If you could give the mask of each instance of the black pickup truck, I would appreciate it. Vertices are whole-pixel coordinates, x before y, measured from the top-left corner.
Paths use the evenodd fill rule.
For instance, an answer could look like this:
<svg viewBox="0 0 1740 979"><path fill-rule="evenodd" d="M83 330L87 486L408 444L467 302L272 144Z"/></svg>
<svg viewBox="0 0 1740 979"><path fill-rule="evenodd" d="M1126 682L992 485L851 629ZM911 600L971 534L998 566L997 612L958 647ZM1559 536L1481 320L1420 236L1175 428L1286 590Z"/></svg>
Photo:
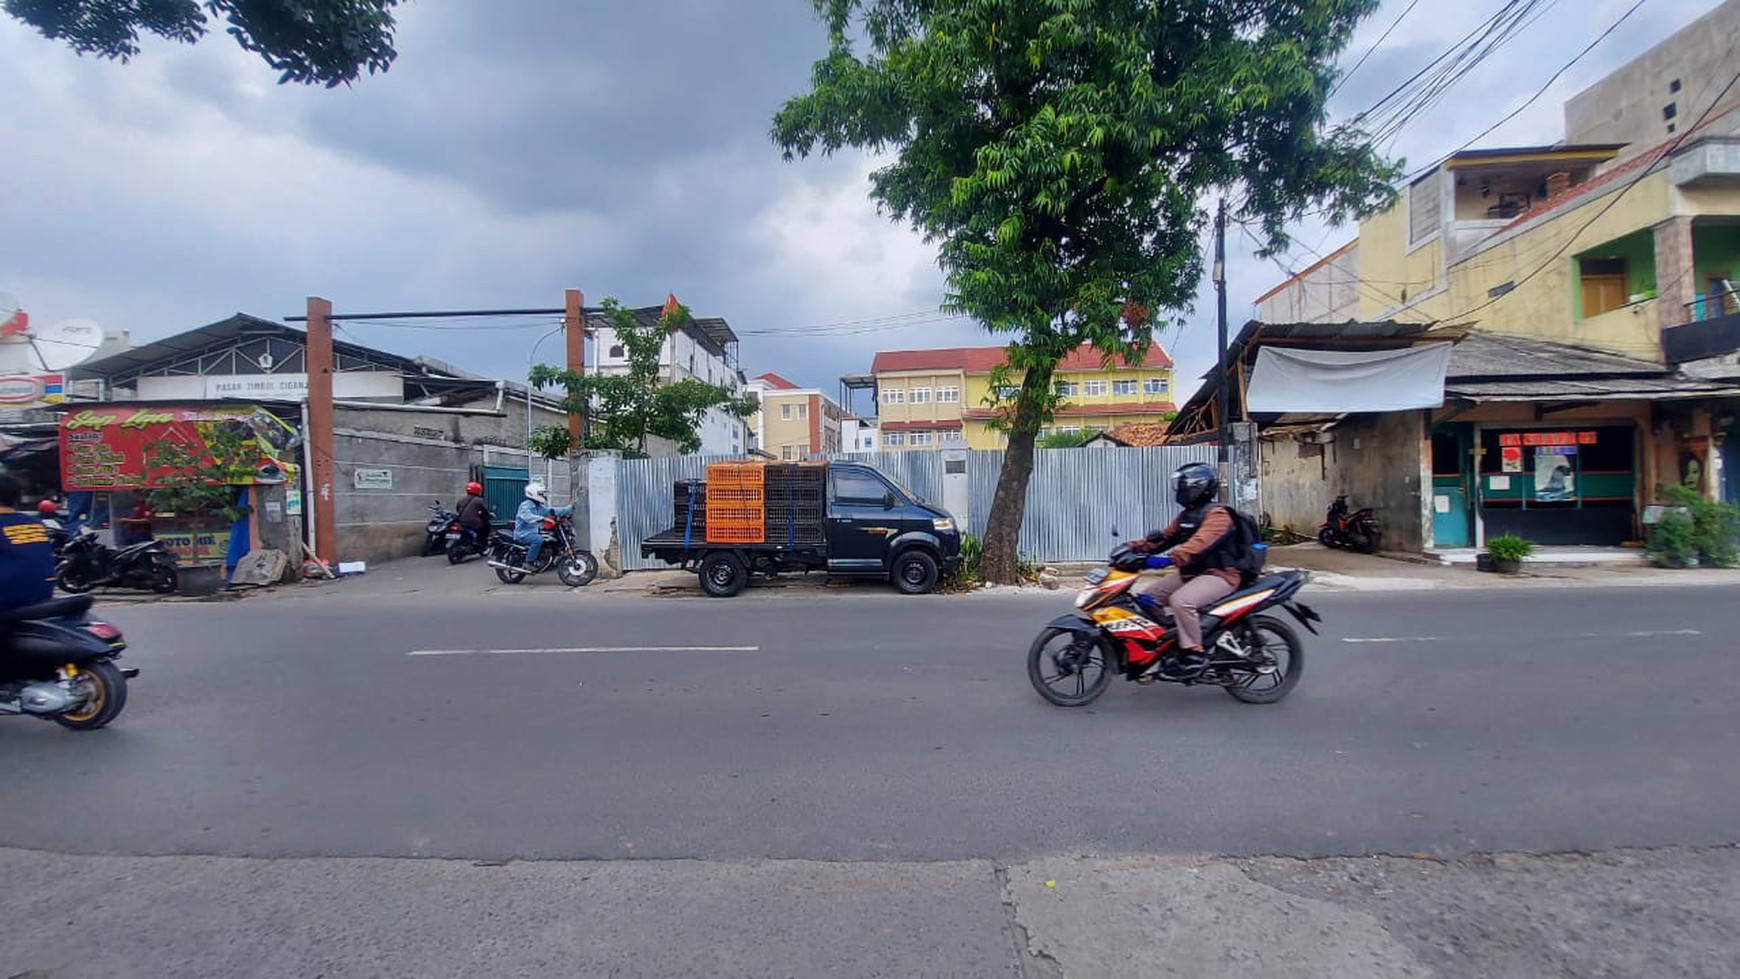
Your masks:
<svg viewBox="0 0 1740 979"><path fill-rule="evenodd" d="M704 591L714 597L730 597L742 591L753 573L773 577L785 572L823 570L834 576L887 577L899 592L924 595L960 563L961 531L950 514L907 491L871 466L854 463L834 463L809 468L819 482L816 506L783 506L770 494L760 513L758 540L719 540L733 536L716 523L710 540L704 514L721 512L707 507L705 482L679 482L674 489L677 525L642 541L641 553L697 573Z"/></svg>

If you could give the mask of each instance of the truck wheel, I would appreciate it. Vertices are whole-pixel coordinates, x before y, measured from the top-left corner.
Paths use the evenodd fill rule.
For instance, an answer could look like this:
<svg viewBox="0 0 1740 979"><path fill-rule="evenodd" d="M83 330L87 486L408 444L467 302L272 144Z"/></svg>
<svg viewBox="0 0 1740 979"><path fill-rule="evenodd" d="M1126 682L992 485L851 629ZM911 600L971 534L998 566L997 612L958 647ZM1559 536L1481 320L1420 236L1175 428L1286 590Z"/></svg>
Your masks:
<svg viewBox="0 0 1740 979"><path fill-rule="evenodd" d="M741 559L731 552L715 551L704 557L699 568L699 579L704 591L712 597L731 597L742 591L748 582L748 571Z"/></svg>
<svg viewBox="0 0 1740 979"><path fill-rule="evenodd" d="M891 570L891 579L896 589L905 594L916 595L930 593L938 582L939 572L937 561L929 552L916 548L899 553Z"/></svg>

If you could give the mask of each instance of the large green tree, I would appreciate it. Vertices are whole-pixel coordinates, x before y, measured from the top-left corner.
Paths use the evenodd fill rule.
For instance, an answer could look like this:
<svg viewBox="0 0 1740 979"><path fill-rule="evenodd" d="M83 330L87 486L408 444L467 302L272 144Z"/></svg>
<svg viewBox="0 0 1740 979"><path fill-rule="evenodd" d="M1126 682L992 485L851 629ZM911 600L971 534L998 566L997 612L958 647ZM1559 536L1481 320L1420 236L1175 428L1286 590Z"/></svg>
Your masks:
<svg viewBox="0 0 1740 979"><path fill-rule="evenodd" d="M716 407L743 419L754 412L757 402L752 396L736 396L729 388L690 379L667 381L662 377L661 356L671 335L692 321L688 307L673 303L653 322L646 322L611 297L602 304L616 343L623 345L628 369L620 374L586 374L541 363L532 369L529 380L538 387L555 386L565 390L564 409L589 418L585 448L615 450L628 457L645 457L649 436L672 440L685 453L697 451L701 442L699 430L704 414ZM548 458L560 458L575 449L567 428L552 426L533 431L530 449Z"/></svg>
<svg viewBox="0 0 1740 979"><path fill-rule="evenodd" d="M1267 252L1286 245L1286 226L1316 207L1335 223L1370 211L1390 200L1396 170L1374 153L1362 132L1327 125L1325 94L1336 79L1335 58L1376 0L811 0L829 28L830 50L814 66L810 91L788 101L775 116L771 135L788 158L857 147L890 158L870 179L874 200L936 244L949 289L945 308L971 315L1008 342L1009 393L995 402L1010 435L985 538L984 570L989 581L1012 582L1036 433L1059 403L1051 384L1058 360L1087 342L1112 358L1136 364L1152 339L1148 310L1175 318L1188 312L1202 275L1206 199L1217 192L1236 194L1233 217L1255 228Z"/></svg>
<svg viewBox="0 0 1740 979"><path fill-rule="evenodd" d="M153 34L181 43L193 43L205 35L212 19L222 18L228 32L242 48L257 54L280 75L280 81L335 86L355 81L364 69L371 73L387 70L394 58L392 10L401 0L0 0L6 12L52 39L64 41L77 52L126 61L140 52L140 34Z"/></svg>

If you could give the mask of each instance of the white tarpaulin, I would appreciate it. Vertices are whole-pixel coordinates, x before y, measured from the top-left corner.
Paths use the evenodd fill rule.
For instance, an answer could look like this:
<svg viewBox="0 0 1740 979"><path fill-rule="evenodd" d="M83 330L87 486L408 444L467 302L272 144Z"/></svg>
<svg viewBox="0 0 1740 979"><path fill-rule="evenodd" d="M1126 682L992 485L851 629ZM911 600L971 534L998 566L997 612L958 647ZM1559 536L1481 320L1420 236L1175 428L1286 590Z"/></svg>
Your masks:
<svg viewBox="0 0 1740 979"><path fill-rule="evenodd" d="M1264 346L1260 348L1247 393L1246 408L1250 413L1338 413L1373 412L1438 407L1444 403L1444 385L1452 343L1434 343L1393 350L1369 351L1310 350Z"/></svg>

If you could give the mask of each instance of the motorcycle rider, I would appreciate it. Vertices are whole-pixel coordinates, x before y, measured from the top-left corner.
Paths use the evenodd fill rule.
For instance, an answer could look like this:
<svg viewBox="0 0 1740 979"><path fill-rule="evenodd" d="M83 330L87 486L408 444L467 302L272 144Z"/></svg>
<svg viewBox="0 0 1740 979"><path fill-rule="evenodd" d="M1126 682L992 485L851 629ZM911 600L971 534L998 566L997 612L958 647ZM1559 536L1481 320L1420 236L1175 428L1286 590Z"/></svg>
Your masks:
<svg viewBox="0 0 1740 979"><path fill-rule="evenodd" d="M43 499L36 505L39 518L50 534L51 543L56 551L65 543L69 536L64 520L57 504L51 499Z"/></svg>
<svg viewBox="0 0 1740 979"><path fill-rule="evenodd" d="M1165 558L1149 558L1150 570L1144 570L1130 590L1141 602L1144 595L1170 610L1178 633L1177 656L1160 659L1153 668L1185 677L1206 667L1199 610L1234 592L1243 579L1237 567L1243 557L1231 511L1214 501L1220 484L1214 467L1195 461L1178 468L1172 476L1175 500L1184 509L1167 527L1152 531L1143 540L1129 542L1133 550L1153 554L1170 549L1170 572L1161 572Z"/></svg>
<svg viewBox="0 0 1740 979"><path fill-rule="evenodd" d="M455 505L459 523L474 534L477 545L481 548L487 542L490 526L490 514L482 498L483 488L476 480L466 483L465 494Z"/></svg>
<svg viewBox="0 0 1740 979"><path fill-rule="evenodd" d="M531 481L524 488L525 498L517 509L514 530L514 539L526 546L523 566L529 568L534 566L543 546L542 520L551 516L566 516L572 513L572 506L548 507L546 489L541 482Z"/></svg>
<svg viewBox="0 0 1740 979"><path fill-rule="evenodd" d="M38 516L18 511L24 494L21 482L9 474L0 474L0 611L48 601L53 595L55 568L49 531Z"/></svg>

